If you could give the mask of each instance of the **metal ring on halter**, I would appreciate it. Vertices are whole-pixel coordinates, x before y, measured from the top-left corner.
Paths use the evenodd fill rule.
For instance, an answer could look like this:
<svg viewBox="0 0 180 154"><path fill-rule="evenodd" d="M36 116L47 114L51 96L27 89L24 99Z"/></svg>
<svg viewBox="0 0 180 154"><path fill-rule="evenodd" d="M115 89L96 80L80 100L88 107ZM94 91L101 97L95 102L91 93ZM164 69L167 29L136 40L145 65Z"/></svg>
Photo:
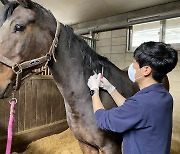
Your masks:
<svg viewBox="0 0 180 154"><path fill-rule="evenodd" d="M12 101L14 101L16 105L17 101L17 98L16 100L15 95L16 91L13 91L12 94L11 100L9 101L10 105Z"/></svg>
<svg viewBox="0 0 180 154"><path fill-rule="evenodd" d="M14 101L16 105L17 103L17 99L15 98L11 98L10 102L9 100L10 105L12 101Z"/></svg>
<svg viewBox="0 0 180 154"><path fill-rule="evenodd" d="M51 59L51 57L50 53L48 53L46 54L47 60L48 61L52 60Z"/></svg>
<svg viewBox="0 0 180 154"><path fill-rule="evenodd" d="M22 73L22 69L20 65L18 64L16 64L12 66L12 69L15 74L17 74ZM17 70L16 71L16 69L17 69Z"/></svg>

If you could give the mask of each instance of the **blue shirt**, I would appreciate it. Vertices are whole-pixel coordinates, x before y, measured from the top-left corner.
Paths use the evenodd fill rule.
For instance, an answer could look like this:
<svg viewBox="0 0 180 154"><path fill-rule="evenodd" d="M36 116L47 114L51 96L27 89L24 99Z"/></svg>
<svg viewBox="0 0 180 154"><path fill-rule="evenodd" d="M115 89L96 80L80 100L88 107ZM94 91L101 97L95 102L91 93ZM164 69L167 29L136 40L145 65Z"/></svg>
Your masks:
<svg viewBox="0 0 180 154"><path fill-rule="evenodd" d="M122 106L108 110L100 109L95 112L95 117L97 125L102 129L122 133L124 133L123 140L123 153L126 154L169 154L170 150L172 129L172 119L173 103L173 99L169 92L164 88L162 84L154 84L150 86L143 89L130 98L126 100Z"/></svg>

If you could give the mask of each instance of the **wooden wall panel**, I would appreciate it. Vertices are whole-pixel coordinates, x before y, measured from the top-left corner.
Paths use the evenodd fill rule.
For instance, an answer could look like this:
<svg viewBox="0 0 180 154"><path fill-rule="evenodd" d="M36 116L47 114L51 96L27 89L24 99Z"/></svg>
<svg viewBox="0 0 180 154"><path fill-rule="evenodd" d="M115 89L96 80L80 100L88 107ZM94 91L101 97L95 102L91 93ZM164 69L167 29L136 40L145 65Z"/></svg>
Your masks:
<svg viewBox="0 0 180 154"><path fill-rule="evenodd" d="M13 128L13 132L16 136L16 134L24 134L25 131L26 136L30 136L27 134L34 134L30 141L26 138L22 138L21 141L22 143L26 144L35 139L63 131L69 126L67 126L65 110L63 99L51 76L35 76L22 86L20 90L16 94L16 98L19 100L15 107L16 111L15 118L15 122ZM0 145L5 145L5 139L7 135L7 129L9 117L9 107L10 109L9 98L4 100L0 100ZM5 149L5 147L0 147L0 153ZM19 145L14 139L14 145ZM61 127L61 122L63 127L58 129L58 126ZM37 130L35 135L34 130ZM52 128L54 124L54 130ZM52 130L52 132L49 131Z"/></svg>
<svg viewBox="0 0 180 154"><path fill-rule="evenodd" d="M52 91L53 87L51 82L48 82L48 87L47 91L48 91L46 96L47 102L48 102L50 103L46 103L46 107L47 111L46 109L47 114L46 121L47 125L49 123L51 123L52 111L52 102L51 104L52 100L52 97L54 97ZM61 100L60 101L61 103Z"/></svg>
<svg viewBox="0 0 180 154"><path fill-rule="evenodd" d="M9 115L9 109L10 105L8 101L10 100L8 99L4 99L6 100L0 100L0 136L4 136L7 134L7 130L6 132L7 128Z"/></svg>
<svg viewBox="0 0 180 154"><path fill-rule="evenodd" d="M47 103L45 99L46 91L47 93L48 89L46 86L48 83L48 81L46 82L45 83L43 78L42 80L38 81L41 84L37 84L37 118L36 116L37 120L37 126L40 126L46 124L46 109L47 111L46 103Z"/></svg>
<svg viewBox="0 0 180 154"><path fill-rule="evenodd" d="M36 85L38 84L37 80L30 80L25 86L25 91L29 92L27 94L26 92L25 98L25 102L28 102L28 104L25 104L26 108L25 107L27 114L28 112L29 117L30 117L28 121L26 118L25 125L25 129L30 128L28 129L33 128L37 126L36 123L37 125L36 120L36 111L37 113L36 109L37 91L37 87ZM37 84L32 84L35 83Z"/></svg>
<svg viewBox="0 0 180 154"><path fill-rule="evenodd" d="M16 115L18 115L18 117L16 116L16 120L18 123L18 132L24 131L25 130L25 126L24 124L26 116L28 116L26 112L25 114L25 104L27 104L23 101L25 101L25 93L26 93L25 89L25 85L21 87L21 88L16 95L17 97L18 95L18 102L15 108L19 111L15 113L17 114Z"/></svg>

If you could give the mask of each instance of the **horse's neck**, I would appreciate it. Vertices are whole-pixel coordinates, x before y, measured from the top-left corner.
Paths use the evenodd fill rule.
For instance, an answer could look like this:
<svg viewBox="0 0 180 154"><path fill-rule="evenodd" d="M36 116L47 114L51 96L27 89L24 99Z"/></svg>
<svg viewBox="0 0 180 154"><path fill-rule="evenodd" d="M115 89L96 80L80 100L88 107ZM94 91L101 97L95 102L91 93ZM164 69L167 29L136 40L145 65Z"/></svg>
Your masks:
<svg viewBox="0 0 180 154"><path fill-rule="evenodd" d="M70 38L70 37L67 33L66 29L63 27L61 31L61 33L58 48L57 47L55 56L57 60L57 62L53 62L50 68L52 72L53 76L60 91L65 98L71 99L71 101L75 101L75 99L83 100L79 98L81 97L85 98L83 97L89 96L88 94L89 90L87 86L87 80L90 75L90 70L86 69L84 69L83 62L83 57L81 51L81 46L80 48L82 42L78 42L78 40L74 40ZM132 84L128 78L127 73L120 71L117 67L110 63L106 65L108 65L109 69L105 71L105 75L112 84L117 87L117 89L121 92L125 91L123 96L129 96L133 94ZM124 88L129 89L127 90L123 90Z"/></svg>
<svg viewBox="0 0 180 154"><path fill-rule="evenodd" d="M81 53L75 53L77 52L81 52L76 49L75 48L76 43L75 45L73 42L67 43L70 41L66 33L67 33L64 28L62 28L59 43L57 50L56 48L56 52L55 56L57 60L57 62L53 62L50 68L51 71L58 87L63 96L67 98L73 98L72 95L75 97L77 97L82 95L85 94L83 93L88 91L86 80L84 77L84 75L81 56L79 54Z"/></svg>

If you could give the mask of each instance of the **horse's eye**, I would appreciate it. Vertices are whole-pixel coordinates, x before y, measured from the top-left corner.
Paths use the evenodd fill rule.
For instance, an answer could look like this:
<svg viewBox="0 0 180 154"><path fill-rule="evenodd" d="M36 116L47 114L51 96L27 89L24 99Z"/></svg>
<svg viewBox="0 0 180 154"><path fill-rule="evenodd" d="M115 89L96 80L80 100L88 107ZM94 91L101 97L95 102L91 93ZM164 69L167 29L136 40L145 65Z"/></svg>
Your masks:
<svg viewBox="0 0 180 154"><path fill-rule="evenodd" d="M19 31L20 32L24 31L25 27L25 26L17 24L16 24L14 28L14 32L15 32Z"/></svg>

